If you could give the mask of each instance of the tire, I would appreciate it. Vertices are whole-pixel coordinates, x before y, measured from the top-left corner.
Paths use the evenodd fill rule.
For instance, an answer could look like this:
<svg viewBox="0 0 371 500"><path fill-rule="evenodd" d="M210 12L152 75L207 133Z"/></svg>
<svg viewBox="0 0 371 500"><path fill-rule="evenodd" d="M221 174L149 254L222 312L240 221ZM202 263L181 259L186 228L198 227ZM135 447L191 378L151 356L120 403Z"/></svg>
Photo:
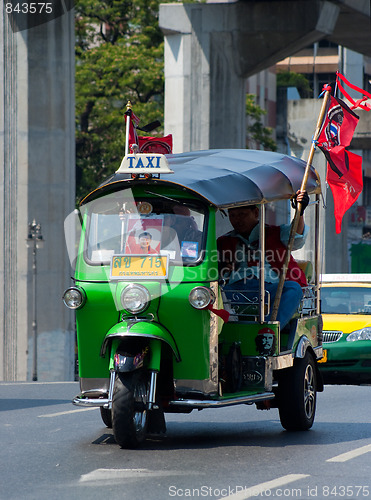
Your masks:
<svg viewBox="0 0 371 500"><path fill-rule="evenodd" d="M146 407L148 396L148 382L142 370L133 372L116 374L113 392L112 409L112 424L113 434L116 441L122 448L135 448L145 440L146 436L148 421L148 413Z"/></svg>
<svg viewBox="0 0 371 500"><path fill-rule="evenodd" d="M301 431L310 429L313 424L315 416L317 393L317 376L315 362L311 354L307 351L303 359L296 358L293 367L283 371L278 383L278 405L281 424L287 431Z"/></svg>
<svg viewBox="0 0 371 500"><path fill-rule="evenodd" d="M101 407L100 408L100 412L103 423L109 428L112 428L112 417L111 410Z"/></svg>

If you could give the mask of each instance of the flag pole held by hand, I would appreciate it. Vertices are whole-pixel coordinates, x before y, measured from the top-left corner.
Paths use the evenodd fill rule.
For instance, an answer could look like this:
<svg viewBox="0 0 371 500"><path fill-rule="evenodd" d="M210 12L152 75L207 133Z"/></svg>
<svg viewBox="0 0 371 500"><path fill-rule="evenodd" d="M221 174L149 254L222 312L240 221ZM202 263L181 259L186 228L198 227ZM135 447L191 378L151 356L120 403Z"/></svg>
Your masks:
<svg viewBox="0 0 371 500"><path fill-rule="evenodd" d="M271 321L276 321L281 298L290 258L301 212L302 206L300 201L296 205L295 215L291 225L290 235L281 274L272 308ZM324 92L324 98L318 119L309 154L305 170L300 189L302 191L306 190L310 170L315 150L315 144L320 134L329 100L330 96L331 87L325 85Z"/></svg>

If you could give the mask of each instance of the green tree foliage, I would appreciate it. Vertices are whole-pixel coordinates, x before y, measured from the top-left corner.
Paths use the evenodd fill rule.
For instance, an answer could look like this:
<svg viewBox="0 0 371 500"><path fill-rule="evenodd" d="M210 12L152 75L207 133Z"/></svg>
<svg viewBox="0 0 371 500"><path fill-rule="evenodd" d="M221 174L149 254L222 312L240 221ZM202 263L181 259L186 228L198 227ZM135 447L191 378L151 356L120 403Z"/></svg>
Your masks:
<svg viewBox="0 0 371 500"><path fill-rule="evenodd" d="M296 87L302 99L303 98L313 98L313 91L310 86L309 82L305 75L293 72L287 71L281 71L277 73L277 87Z"/></svg>
<svg viewBox="0 0 371 500"><path fill-rule="evenodd" d="M276 151L277 146L272 136L272 129L265 126L262 122L262 118L267 112L255 103L256 96L252 94L246 94L246 112L248 125L247 126L247 147L255 148L259 145L266 150Z"/></svg>
<svg viewBox="0 0 371 500"><path fill-rule="evenodd" d="M77 198L80 198L118 168L124 154L125 140L124 114L128 100L132 101L134 113L141 118L140 126L157 119L162 120L164 87L163 66L163 36L158 25L159 0L78 0L76 5L76 165Z"/></svg>

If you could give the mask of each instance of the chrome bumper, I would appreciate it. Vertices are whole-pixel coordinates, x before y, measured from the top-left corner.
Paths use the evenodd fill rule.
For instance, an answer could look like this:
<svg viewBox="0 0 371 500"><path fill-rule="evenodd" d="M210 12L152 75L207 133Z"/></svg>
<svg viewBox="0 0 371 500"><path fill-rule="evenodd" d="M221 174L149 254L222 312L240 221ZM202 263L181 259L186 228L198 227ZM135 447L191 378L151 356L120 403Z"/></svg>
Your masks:
<svg viewBox="0 0 371 500"><path fill-rule="evenodd" d="M102 394L102 397L89 397L89 396L86 392L78 395L72 400L72 403L77 406L88 407L103 407L108 406L109 400L107 394ZM96 395L96 390L95 393Z"/></svg>

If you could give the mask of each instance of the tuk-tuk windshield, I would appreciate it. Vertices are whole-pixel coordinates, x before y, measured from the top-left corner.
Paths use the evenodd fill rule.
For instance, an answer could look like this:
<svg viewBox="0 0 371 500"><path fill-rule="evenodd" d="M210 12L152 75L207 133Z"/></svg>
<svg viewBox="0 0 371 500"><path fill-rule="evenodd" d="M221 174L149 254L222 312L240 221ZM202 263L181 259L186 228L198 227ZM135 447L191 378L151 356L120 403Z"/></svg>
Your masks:
<svg viewBox="0 0 371 500"><path fill-rule="evenodd" d="M89 264L97 265L108 264L113 255L129 254L134 255L167 254L172 264L185 265L199 264L205 241L204 235L206 224L206 211L201 202L170 199L164 196L159 195L152 198L136 197L119 203L116 197L108 199L102 198L90 203L88 217L85 250L85 258Z"/></svg>

